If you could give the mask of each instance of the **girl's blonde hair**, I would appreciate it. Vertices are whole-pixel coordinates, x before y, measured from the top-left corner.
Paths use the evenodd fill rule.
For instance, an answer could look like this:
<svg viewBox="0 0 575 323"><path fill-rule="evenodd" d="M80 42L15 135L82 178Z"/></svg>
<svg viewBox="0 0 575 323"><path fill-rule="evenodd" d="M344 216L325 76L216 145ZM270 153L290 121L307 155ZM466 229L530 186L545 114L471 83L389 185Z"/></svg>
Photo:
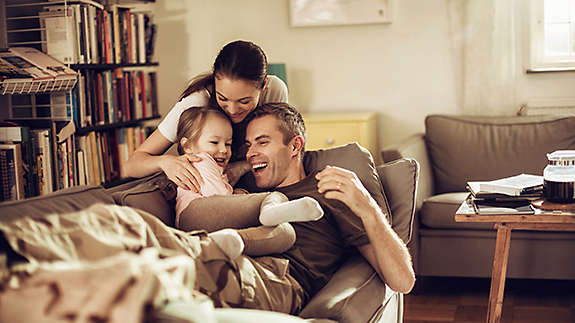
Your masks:
<svg viewBox="0 0 575 323"><path fill-rule="evenodd" d="M188 144L195 143L199 139L202 130L205 125L208 115L212 114L220 117L231 123L230 119L218 109L209 107L191 107L182 112L178 122L176 139L178 152L180 155L184 153L184 148L181 144L181 139L185 137L188 139Z"/></svg>

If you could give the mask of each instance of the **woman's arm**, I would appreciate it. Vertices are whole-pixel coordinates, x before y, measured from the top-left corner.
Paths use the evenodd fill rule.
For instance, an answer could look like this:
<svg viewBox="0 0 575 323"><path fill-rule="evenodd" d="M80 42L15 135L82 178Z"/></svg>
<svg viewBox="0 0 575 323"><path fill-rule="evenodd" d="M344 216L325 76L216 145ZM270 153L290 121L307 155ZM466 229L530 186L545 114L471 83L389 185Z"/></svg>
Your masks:
<svg viewBox="0 0 575 323"><path fill-rule="evenodd" d="M251 170L251 165L245 160L229 163L224 171L224 173L227 177L229 183L233 186L237 183L242 176Z"/></svg>
<svg viewBox="0 0 575 323"><path fill-rule="evenodd" d="M196 162L202 160L198 156L186 154L181 156L167 155L164 154L173 143L167 139L156 129L132 155L124 165L125 174L130 177L143 177L162 170L171 181L186 190L192 190L199 192L202 179L200 174L190 162Z"/></svg>

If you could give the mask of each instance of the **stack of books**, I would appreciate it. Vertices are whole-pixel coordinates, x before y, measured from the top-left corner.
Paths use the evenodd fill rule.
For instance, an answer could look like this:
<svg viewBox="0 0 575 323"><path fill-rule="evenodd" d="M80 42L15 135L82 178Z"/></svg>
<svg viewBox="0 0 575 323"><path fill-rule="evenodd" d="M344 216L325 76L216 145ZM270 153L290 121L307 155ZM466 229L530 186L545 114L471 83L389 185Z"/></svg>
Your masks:
<svg viewBox="0 0 575 323"><path fill-rule="evenodd" d="M543 176L526 174L521 174L491 181L477 181L467 182L467 188L470 194L468 199L478 214L533 214L534 210L531 205L531 201L542 197L543 185Z"/></svg>

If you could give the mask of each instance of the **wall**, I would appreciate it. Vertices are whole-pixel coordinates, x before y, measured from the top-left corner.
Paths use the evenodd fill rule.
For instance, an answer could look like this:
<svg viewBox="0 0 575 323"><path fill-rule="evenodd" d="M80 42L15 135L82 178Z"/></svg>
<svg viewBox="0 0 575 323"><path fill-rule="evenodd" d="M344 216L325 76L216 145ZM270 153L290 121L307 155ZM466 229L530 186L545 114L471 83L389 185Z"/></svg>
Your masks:
<svg viewBox="0 0 575 323"><path fill-rule="evenodd" d="M159 71L160 108L163 114L167 112L188 80L194 75L209 70L218 51L227 42L238 39L252 40L264 49L270 62L286 62L290 102L302 111L374 111L378 112L379 146L383 147L397 142L415 132L423 131L424 116L433 113L457 113L456 71L457 61L449 34L448 0L395 0L393 23L365 25L296 28L289 26L289 1L247 0L240 1L218 0L171 0L156 2L155 20L159 26L156 56L161 63Z"/></svg>

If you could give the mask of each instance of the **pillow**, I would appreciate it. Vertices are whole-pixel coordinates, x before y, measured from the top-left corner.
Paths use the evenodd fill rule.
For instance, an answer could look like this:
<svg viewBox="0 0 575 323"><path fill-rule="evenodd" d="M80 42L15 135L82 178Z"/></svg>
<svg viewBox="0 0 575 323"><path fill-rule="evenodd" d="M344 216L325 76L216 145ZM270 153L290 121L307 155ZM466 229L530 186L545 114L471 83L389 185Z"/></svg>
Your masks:
<svg viewBox="0 0 575 323"><path fill-rule="evenodd" d="M373 159L369 151L356 143L352 143L345 145L324 150L306 151L304 155L304 166L306 173L310 173L314 171L323 169L327 165L340 167L354 172L358 177L366 189L367 189L386 215L392 214L377 172L375 168ZM387 219L390 221L393 219Z"/></svg>
<svg viewBox="0 0 575 323"><path fill-rule="evenodd" d="M419 174L419 164L415 159L407 158L403 158L386 164L378 166L377 170L385 191L391 209L392 221L392 226L394 230L406 245L411 238L413 218L416 206L416 201L417 185Z"/></svg>
<svg viewBox="0 0 575 323"><path fill-rule="evenodd" d="M147 212L155 216L165 224L172 227L174 226L175 214L174 201L176 189L176 185L172 182L162 173L158 175L152 176L132 187L124 189L113 188L112 196L117 204L137 208Z"/></svg>
<svg viewBox="0 0 575 323"><path fill-rule="evenodd" d="M494 117L429 115L425 120L427 147L432 164L436 193L457 192L466 191L466 181L484 181L516 175L521 173L536 174L542 174L544 168L547 164L546 153L561 149L575 149L575 117L533 116L518 117L514 116L500 116Z"/></svg>

